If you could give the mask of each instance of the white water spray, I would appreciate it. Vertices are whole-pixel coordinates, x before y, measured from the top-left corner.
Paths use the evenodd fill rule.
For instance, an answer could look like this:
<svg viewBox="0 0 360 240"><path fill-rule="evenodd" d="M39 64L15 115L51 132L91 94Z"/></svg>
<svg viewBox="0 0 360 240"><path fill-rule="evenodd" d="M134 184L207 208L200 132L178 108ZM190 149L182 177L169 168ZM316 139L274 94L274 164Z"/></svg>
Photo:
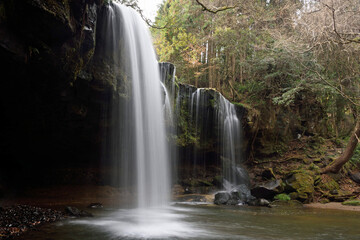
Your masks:
<svg viewBox="0 0 360 240"><path fill-rule="evenodd" d="M124 82L128 84L131 90L126 93L128 99L122 104L114 104L113 107L118 114L119 124L123 127L114 128L114 136L111 141L113 165L118 167L120 185L128 192L133 192L136 196L138 208L149 208L167 206L170 198L170 187L169 150L166 138L162 87L159 68L149 30L137 12L132 9L112 2L105 10L104 24L106 44L103 48L114 64L115 73L117 78L122 77ZM164 102L169 105L169 99Z"/></svg>

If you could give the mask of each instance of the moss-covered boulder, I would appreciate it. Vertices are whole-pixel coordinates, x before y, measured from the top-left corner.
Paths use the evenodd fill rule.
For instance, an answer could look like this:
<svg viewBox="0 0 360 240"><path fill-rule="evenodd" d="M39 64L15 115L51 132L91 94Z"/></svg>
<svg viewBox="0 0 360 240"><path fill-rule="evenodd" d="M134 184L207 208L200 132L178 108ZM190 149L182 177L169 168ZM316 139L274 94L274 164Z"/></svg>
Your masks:
<svg viewBox="0 0 360 240"><path fill-rule="evenodd" d="M315 182L317 183L316 186L317 189L323 192L327 192L329 193L334 192L339 190L339 184L330 176L326 175L322 175L321 177L320 175L319 181Z"/></svg>
<svg viewBox="0 0 360 240"><path fill-rule="evenodd" d="M286 191L290 193L294 192L293 196L292 194L292 199L295 198L303 202L309 202L312 200L314 191L314 179L311 172L305 171L294 171L294 172L288 175L285 181L286 187Z"/></svg>
<svg viewBox="0 0 360 240"><path fill-rule="evenodd" d="M350 200L343 202L342 205L353 206L360 206L360 200Z"/></svg>

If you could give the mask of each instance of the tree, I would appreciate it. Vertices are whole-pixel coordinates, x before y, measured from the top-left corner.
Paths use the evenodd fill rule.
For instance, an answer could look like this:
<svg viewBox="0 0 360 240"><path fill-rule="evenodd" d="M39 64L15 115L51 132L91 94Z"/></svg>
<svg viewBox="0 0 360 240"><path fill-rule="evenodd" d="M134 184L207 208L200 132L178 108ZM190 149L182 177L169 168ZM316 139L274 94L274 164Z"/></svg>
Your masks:
<svg viewBox="0 0 360 240"><path fill-rule="evenodd" d="M167 29L152 29L160 61L172 61L178 68L177 73L181 81L201 87L214 87L231 100L248 104L260 114L270 108L274 113L289 110L299 113L301 108L316 104L318 116L328 127L327 136L341 137L342 133L337 126L344 118L352 116L355 126L358 121L360 61L359 28L360 30L359 2L355 0L316 0L312 1L286 0L260 0L256 1L242 0L166 0L158 13L156 24L163 25L170 21ZM346 148L343 159L349 160L356 141L349 141L350 147ZM356 139L356 135L352 135L352 140ZM354 133L358 132L356 127Z"/></svg>
<svg viewBox="0 0 360 240"><path fill-rule="evenodd" d="M350 160L359 141L360 131L360 118L358 114L360 103L359 95L360 71L359 59L360 49L360 5L359 1L351 0L342 1L318 0L319 1L309 2L304 10L300 19L298 28L301 32L310 49L315 53L320 61L326 68L321 75L322 80L328 85L336 89L347 102L354 116L355 122L354 130L344 151L333 163L323 169L321 173L336 172L340 171L343 165Z"/></svg>

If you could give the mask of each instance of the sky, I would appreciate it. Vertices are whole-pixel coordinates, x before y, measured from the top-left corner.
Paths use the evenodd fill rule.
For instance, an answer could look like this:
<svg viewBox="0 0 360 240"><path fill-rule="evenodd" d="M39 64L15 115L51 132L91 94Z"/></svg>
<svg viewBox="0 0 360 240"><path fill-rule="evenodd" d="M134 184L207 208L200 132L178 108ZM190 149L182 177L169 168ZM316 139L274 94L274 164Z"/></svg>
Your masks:
<svg viewBox="0 0 360 240"><path fill-rule="evenodd" d="M143 14L148 18L153 21L155 20L156 13L158 9L158 6L164 1L162 0L138 0L139 7L143 10Z"/></svg>

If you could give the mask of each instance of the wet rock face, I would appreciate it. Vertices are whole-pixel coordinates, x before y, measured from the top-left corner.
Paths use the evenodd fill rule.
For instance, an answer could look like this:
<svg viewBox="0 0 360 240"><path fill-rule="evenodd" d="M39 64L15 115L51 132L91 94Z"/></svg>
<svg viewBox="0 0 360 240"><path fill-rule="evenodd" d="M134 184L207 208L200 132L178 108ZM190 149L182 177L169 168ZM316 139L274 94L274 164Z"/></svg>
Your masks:
<svg viewBox="0 0 360 240"><path fill-rule="evenodd" d="M256 204L257 202L255 197L251 195L250 189L246 186L246 185L242 184L237 186L230 191L221 191L215 194L215 197L214 204L219 205L235 205L250 204L258 206L260 204Z"/></svg>
<svg viewBox="0 0 360 240"><path fill-rule="evenodd" d="M225 191L222 191L217 193L216 192L215 197L214 204L219 205L226 205L229 201L231 199L231 195L230 193Z"/></svg>
<svg viewBox="0 0 360 240"><path fill-rule="evenodd" d="M67 206L65 209L65 213L69 215L69 216L76 217L92 217L94 216L90 213L83 210L81 210L75 207Z"/></svg>

